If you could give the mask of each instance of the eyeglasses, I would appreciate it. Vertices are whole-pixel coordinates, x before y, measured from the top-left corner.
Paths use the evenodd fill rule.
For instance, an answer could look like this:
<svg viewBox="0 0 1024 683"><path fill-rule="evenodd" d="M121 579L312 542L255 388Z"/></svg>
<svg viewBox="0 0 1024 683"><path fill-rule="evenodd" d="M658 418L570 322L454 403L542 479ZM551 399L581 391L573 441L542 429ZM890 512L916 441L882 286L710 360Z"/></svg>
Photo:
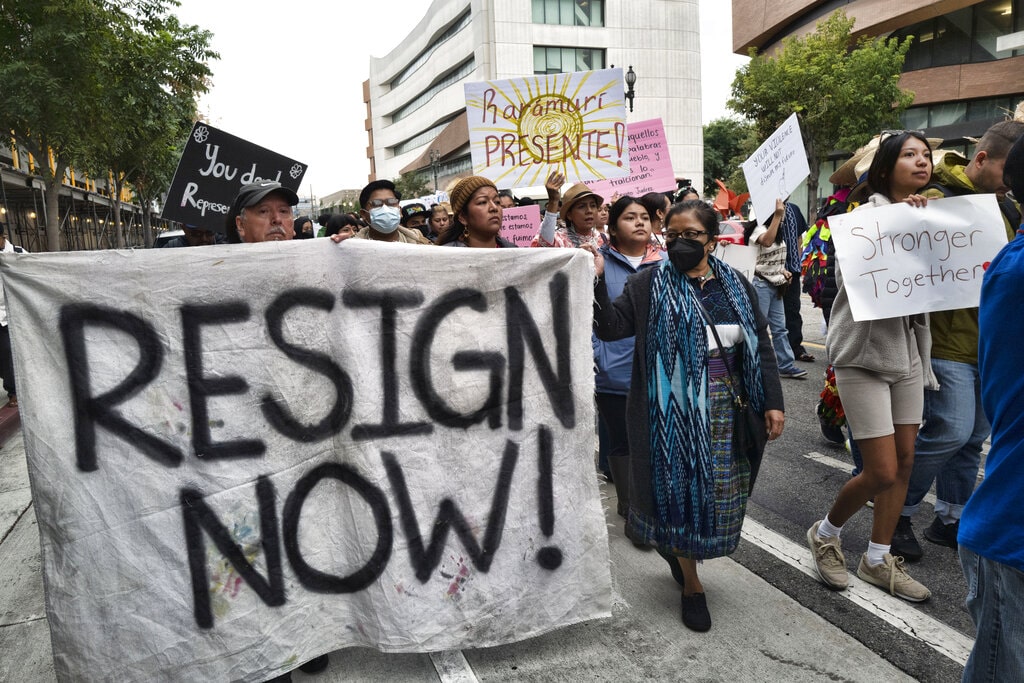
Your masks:
<svg viewBox="0 0 1024 683"><path fill-rule="evenodd" d="M395 197L391 197L383 199L372 199L367 202L368 209L374 209L386 205L390 207L397 207L400 203L399 199Z"/></svg>
<svg viewBox="0 0 1024 683"><path fill-rule="evenodd" d="M882 130L879 135L879 144L888 138L905 134L916 134L922 136L926 133L922 130L899 129L901 130L891 129L893 130Z"/></svg>
<svg viewBox="0 0 1024 683"><path fill-rule="evenodd" d="M669 241L682 237L685 239L696 240L703 236L707 236L709 232L705 231L688 230L681 232L665 232L664 235L665 239Z"/></svg>

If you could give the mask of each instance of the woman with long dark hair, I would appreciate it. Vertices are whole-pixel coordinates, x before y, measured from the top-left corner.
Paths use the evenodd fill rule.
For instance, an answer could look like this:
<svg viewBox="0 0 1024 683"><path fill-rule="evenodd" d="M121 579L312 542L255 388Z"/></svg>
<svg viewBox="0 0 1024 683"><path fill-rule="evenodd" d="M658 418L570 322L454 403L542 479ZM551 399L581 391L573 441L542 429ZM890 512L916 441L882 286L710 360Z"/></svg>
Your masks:
<svg viewBox="0 0 1024 683"><path fill-rule="evenodd" d="M874 501L872 530L867 550L861 557L856 574L862 579L904 599L917 602L928 599L931 591L908 575L903 566L903 558L890 555L890 544L904 503L913 462L915 440L922 417L925 385L936 385L930 369L929 353L931 343L927 314L866 321L854 321L839 262L836 269L838 291L833 304L827 336L827 351L835 371L837 387L847 419L861 452L864 468L843 486L825 518L814 524L806 534L819 578L834 591L847 588L848 572L839 537L844 524L873 497ZM868 172L868 186L873 193L862 207L877 207L902 202L918 207L926 205L927 199L918 193L930 183L932 168L931 147L922 133L915 131L884 132Z"/></svg>
<svg viewBox="0 0 1024 683"><path fill-rule="evenodd" d="M627 410L630 469L630 496L626 532L633 541L653 545L669 562L676 580L682 584L682 621L691 630L706 631L712 624L696 562L733 553L738 543L747 499L761 457L760 446L738 452L734 437L743 434L738 403L748 405L764 422L760 443L780 436L784 425L783 398L766 321L756 309L752 287L741 274L711 255L717 243L718 219L716 212L701 201L673 205L665 218L668 261L632 276L613 304L607 294L604 257L593 248L598 279L595 288L595 332L600 339L608 341L636 335Z"/></svg>

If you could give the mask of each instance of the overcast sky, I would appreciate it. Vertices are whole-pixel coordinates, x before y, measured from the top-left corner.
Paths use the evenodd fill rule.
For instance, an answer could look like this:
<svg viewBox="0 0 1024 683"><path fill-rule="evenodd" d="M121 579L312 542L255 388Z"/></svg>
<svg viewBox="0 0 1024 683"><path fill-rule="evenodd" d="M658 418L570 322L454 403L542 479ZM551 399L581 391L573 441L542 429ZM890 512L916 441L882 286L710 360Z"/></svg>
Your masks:
<svg viewBox="0 0 1024 683"><path fill-rule="evenodd" d="M300 193L320 197L342 189L363 187L370 167L366 158L365 106L362 101L362 82L368 77L369 57L386 55L420 21L431 0L375 0L371 2L323 2L319 0L248 0L244 3L183 0L174 12L183 20L214 32L212 46L222 57L210 65L214 73L211 91L200 100L200 111L214 126L309 165ZM736 68L746 60L731 53L731 3L720 0L699 0L700 12L704 122L726 114L725 103ZM245 18L238 16L243 6Z"/></svg>

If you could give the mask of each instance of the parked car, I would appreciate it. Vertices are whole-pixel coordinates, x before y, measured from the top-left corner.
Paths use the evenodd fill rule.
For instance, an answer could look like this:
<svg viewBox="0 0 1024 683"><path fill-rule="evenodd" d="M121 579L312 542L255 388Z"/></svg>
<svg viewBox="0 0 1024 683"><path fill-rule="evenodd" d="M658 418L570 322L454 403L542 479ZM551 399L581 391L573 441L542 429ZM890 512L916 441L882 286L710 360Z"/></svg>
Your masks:
<svg viewBox="0 0 1024 683"><path fill-rule="evenodd" d="M175 238L184 236L184 231L180 229L176 230L168 230L161 233L154 239L153 247L156 248L162 247L165 243L170 241Z"/></svg>
<svg viewBox="0 0 1024 683"><path fill-rule="evenodd" d="M727 242L740 245L746 245L743 222L738 220L722 220L719 225L720 233L718 237L719 241Z"/></svg>

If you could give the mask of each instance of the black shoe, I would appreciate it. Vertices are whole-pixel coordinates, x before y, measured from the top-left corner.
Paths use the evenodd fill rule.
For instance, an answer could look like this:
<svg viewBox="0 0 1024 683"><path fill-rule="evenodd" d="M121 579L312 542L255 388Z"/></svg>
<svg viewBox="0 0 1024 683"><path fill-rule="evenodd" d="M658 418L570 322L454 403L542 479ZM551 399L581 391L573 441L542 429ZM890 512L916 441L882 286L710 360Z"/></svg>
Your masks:
<svg viewBox="0 0 1024 683"><path fill-rule="evenodd" d="M902 556L906 561L915 562L921 559L923 555L923 551L914 533L910 517L901 515L891 541L890 554L894 556Z"/></svg>
<svg viewBox="0 0 1024 683"><path fill-rule="evenodd" d="M957 539L959 524L959 520L953 523L944 524L937 516L928 528L924 532L925 538L932 543L956 549L958 548L958 543Z"/></svg>
<svg viewBox="0 0 1024 683"><path fill-rule="evenodd" d="M681 587L685 585L685 579L682 570L676 557L666 553L658 548L658 554L668 562L673 578Z"/></svg>
<svg viewBox="0 0 1024 683"><path fill-rule="evenodd" d="M315 674L323 671L327 668L329 661L328 655L324 654L313 659L299 666L299 670L308 674Z"/></svg>
<svg viewBox="0 0 1024 683"><path fill-rule="evenodd" d="M696 593L691 596L682 595L681 604L682 620L685 626L691 630L699 632L707 632L711 627L711 618L707 607L705 595L702 593Z"/></svg>

